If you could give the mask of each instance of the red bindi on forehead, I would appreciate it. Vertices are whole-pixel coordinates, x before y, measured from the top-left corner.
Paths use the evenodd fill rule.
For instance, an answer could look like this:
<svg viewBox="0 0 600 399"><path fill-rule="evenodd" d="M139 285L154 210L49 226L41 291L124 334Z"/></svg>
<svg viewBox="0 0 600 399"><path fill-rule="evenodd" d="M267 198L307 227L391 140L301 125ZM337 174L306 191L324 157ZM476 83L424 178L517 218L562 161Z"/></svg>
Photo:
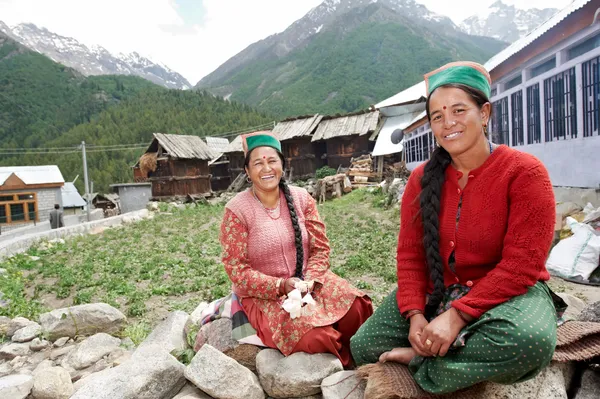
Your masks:
<svg viewBox="0 0 600 399"><path fill-rule="evenodd" d="M443 110L446 110L448 108L445 106L443 106Z"/></svg>

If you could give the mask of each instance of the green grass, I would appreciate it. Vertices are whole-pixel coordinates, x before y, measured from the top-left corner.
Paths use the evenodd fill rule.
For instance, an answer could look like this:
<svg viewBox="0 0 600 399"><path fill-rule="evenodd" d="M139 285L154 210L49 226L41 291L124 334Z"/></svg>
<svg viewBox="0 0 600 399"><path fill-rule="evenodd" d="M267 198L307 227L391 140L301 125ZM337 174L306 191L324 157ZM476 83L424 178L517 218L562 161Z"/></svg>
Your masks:
<svg viewBox="0 0 600 399"><path fill-rule="evenodd" d="M176 310L193 311L201 301L209 301L227 295L231 285L220 261L219 229L224 206L201 205L183 210L170 209L170 213L159 213L153 220L144 220L135 224L105 230L102 234L73 237L63 243L41 244L25 253L0 262L0 267L7 270L5 277L0 277L0 289L9 305L0 309L0 315L11 317L21 316L34 319L47 309L96 302L106 302L119 309L129 318L129 323L122 335L130 337L137 345L150 331L153 325L167 313ZM383 195L359 190L319 206L319 211L326 224L331 246L331 266L333 271L369 293L377 305L395 284L395 250L399 219L398 210L386 210L376 205L382 202Z"/></svg>

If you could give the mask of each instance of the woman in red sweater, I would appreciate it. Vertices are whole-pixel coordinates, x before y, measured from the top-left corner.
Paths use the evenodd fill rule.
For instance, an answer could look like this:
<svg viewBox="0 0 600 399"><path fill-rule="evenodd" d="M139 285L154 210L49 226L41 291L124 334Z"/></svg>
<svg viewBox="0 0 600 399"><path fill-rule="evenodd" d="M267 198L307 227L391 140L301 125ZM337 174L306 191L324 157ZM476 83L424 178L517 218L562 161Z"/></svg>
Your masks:
<svg viewBox="0 0 600 399"><path fill-rule="evenodd" d="M357 364L393 361L408 365L417 383L426 391L434 393L452 392L485 381L509 384L535 377L551 360L556 342L556 313L552 294L544 282L550 278L545 268L545 260L551 244L555 219L555 203L552 186L546 169L537 158L502 145L498 146L488 141L487 132L491 111L489 99L491 78L484 67L475 63L458 62L449 64L426 75L428 94L426 110L437 145L429 161L412 172L403 195L397 255L398 288L388 297L351 340L351 350Z"/></svg>

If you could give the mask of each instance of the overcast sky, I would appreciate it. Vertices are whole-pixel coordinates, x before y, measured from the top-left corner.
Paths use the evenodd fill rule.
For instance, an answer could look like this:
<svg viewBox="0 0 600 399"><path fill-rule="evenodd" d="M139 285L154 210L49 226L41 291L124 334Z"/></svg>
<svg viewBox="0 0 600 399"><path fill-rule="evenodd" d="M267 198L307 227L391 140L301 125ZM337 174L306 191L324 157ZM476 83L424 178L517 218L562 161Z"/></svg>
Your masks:
<svg viewBox="0 0 600 399"><path fill-rule="evenodd" d="M73 37L86 45L98 44L115 53L137 51L141 54L162 62L183 75L194 85L197 81L253 42L282 31L313 8L323 0L0 0L0 20L12 26L22 22L31 22L61 35ZM494 0L416 0L433 11L448 16L457 23L474 14L486 9ZM553 7L562 8L573 0L527 0L527 7ZM508 4L524 3L525 0L503 0Z"/></svg>

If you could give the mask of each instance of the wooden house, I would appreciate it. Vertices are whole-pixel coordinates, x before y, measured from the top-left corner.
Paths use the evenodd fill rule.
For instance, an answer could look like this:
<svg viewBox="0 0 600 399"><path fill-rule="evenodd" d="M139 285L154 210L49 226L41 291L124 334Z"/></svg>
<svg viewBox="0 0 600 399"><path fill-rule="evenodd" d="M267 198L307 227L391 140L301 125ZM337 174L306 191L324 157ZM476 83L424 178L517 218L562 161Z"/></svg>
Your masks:
<svg viewBox="0 0 600 399"><path fill-rule="evenodd" d="M213 153L199 136L154 133L154 138L146 152L134 168L134 176L145 178L152 184L152 198L156 200L167 199L178 197L185 197L189 195L206 195L211 193L209 162L213 159Z"/></svg>
<svg viewBox="0 0 600 399"><path fill-rule="evenodd" d="M213 153L213 157L209 162L209 167L211 178L211 187L213 191L222 191L228 188L232 181L229 171L229 159L224 153L229 145L229 141L225 138L217 137L204 137L207 145Z"/></svg>
<svg viewBox="0 0 600 399"><path fill-rule="evenodd" d="M231 182L235 181L239 174L244 172L244 156L241 135L239 135L231 142L229 144L225 150L224 154L227 158L229 162L228 166L228 170Z"/></svg>
<svg viewBox="0 0 600 399"><path fill-rule="evenodd" d="M326 164L324 157L326 150L326 146L324 141L312 142L312 136L324 116L317 114L315 115L287 119L279 123L274 127L273 132L281 141L283 154L286 160L288 173L295 178L301 178L314 177L316 170Z"/></svg>
<svg viewBox="0 0 600 399"><path fill-rule="evenodd" d="M321 120L312 138L313 143L325 142L325 146L327 162L328 166L336 169L341 166L346 167L350 166L351 159L366 154L370 154L374 146L374 142L370 140L370 136L376 131L379 120L379 110L368 110L340 116L324 116Z"/></svg>

